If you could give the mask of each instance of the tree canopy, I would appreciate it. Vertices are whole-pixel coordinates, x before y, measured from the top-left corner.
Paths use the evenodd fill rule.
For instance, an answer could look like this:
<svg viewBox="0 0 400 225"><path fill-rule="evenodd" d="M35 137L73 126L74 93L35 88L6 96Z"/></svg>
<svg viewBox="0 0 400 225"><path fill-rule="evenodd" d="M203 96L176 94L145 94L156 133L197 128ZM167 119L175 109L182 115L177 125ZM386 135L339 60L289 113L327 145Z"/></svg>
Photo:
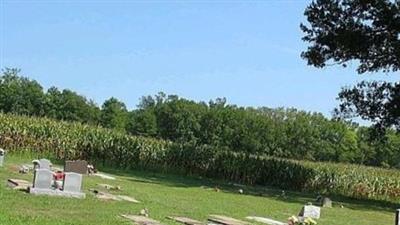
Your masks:
<svg viewBox="0 0 400 225"><path fill-rule="evenodd" d="M302 39L310 44L307 50L302 53L302 57L307 60L308 64L318 67L323 67L327 65L331 62L343 65L345 66L349 61L355 60L359 61L358 72L363 73L368 71L375 72L380 70L387 71L398 71L400 67L400 1L380 0L315 0L306 9L304 13L310 26L301 23L301 28L305 35Z"/></svg>
<svg viewBox="0 0 400 225"><path fill-rule="evenodd" d="M304 33L303 40L309 44L308 49L300 54L309 64L318 68L333 64L337 64L345 66L352 61L358 62L358 73L383 71L384 72L397 72L400 68L400 0L315 0L304 10L308 23L299 25ZM395 127L400 131L400 84L387 82L368 82L364 81L352 87L345 87L339 94L340 105L335 111L336 115L342 118L360 117L373 122L376 128L383 129Z"/></svg>

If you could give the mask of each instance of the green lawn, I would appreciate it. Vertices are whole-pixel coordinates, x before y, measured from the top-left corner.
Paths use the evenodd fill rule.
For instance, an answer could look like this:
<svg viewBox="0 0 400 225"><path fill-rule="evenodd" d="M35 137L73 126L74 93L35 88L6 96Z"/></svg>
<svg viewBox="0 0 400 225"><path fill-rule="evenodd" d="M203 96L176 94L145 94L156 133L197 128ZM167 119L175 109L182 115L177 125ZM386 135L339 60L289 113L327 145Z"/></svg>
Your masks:
<svg viewBox="0 0 400 225"><path fill-rule="evenodd" d="M68 224L73 225L128 224L132 224L118 216L122 214L137 214L142 208L149 208L150 217L161 221L165 224L177 224L164 218L169 215L182 215L205 221L208 214L220 214L242 219L246 216L254 215L267 217L285 221L291 216L297 214L303 204L314 201L315 195L301 193L287 192L285 197L279 197L280 190L257 187L242 187L244 191L243 195L237 193L238 187L221 182L205 179L139 171L123 172L109 170L108 173L116 176L118 180L112 181L96 177L84 176L84 189L87 194L87 198L82 200L57 197L35 196L19 191L11 190L4 185L8 178L19 178L31 181L33 174L19 174L16 167L24 162L28 163L32 160L13 157L8 157L5 166L0 169L0 178L2 185L0 185L0 224L30 224L45 225ZM394 221L395 204L375 201L359 201L342 198L333 197L335 204L333 208L323 208L321 214L322 218L318 220L318 224L325 225L391 225ZM121 186L123 190L118 192L138 199L142 203L138 204L124 202L107 202L99 200L89 193L88 188L98 188L97 183L103 183ZM220 193L213 190L216 186L220 188ZM338 206L343 203L343 208Z"/></svg>

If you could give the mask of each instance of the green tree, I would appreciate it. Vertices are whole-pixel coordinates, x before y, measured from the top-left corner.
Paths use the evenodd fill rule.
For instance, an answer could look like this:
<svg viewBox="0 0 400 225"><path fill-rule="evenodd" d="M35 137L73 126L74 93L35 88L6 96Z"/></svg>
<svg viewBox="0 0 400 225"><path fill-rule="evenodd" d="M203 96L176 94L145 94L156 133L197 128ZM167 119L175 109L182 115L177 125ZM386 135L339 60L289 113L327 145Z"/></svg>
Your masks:
<svg viewBox="0 0 400 225"><path fill-rule="evenodd" d="M45 98L42 87L40 84L33 80L19 76L20 70L16 69L5 68L1 77L0 78L0 111L7 113L11 113L27 115L33 115L42 116L45 112L43 108Z"/></svg>
<svg viewBox="0 0 400 225"><path fill-rule="evenodd" d="M84 122L82 123L99 124L100 110L96 104L93 101L89 100L73 91L65 89L61 92L56 87L51 87L46 94L46 116L52 118L62 120Z"/></svg>
<svg viewBox="0 0 400 225"><path fill-rule="evenodd" d="M358 64L358 73L383 71L388 72L397 72L400 68L400 1L380 0L315 0L307 7L304 13L308 21L307 25L301 24L301 28L305 35L302 39L310 45L301 55L311 65L319 68L324 67L332 63L345 66L350 62L355 60ZM353 87L345 88L339 93L340 106L336 110L336 114L345 118L358 116L371 121L379 128L390 128L394 126L400 130L400 83L378 82L363 82Z"/></svg>
<svg viewBox="0 0 400 225"><path fill-rule="evenodd" d="M118 130L125 131L127 126L128 116L128 112L124 103L113 97L104 102L101 109L101 124L103 127L116 129Z"/></svg>

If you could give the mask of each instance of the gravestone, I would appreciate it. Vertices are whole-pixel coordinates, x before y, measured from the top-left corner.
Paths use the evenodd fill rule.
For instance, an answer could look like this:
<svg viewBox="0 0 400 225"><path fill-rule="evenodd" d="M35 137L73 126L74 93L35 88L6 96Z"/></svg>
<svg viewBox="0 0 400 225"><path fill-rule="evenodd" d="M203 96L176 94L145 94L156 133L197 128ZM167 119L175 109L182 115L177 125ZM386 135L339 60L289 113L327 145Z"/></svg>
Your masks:
<svg viewBox="0 0 400 225"><path fill-rule="evenodd" d="M36 169L34 175L33 188L38 189L51 189L53 182L53 174L50 170L46 169Z"/></svg>
<svg viewBox="0 0 400 225"><path fill-rule="evenodd" d="M5 152L5 150L0 148L0 167L2 167L4 162Z"/></svg>
<svg viewBox="0 0 400 225"><path fill-rule="evenodd" d="M77 173L70 172L66 172L65 175L63 185L63 191L66 192L79 193L81 192L82 180L82 175Z"/></svg>
<svg viewBox="0 0 400 225"><path fill-rule="evenodd" d="M303 206L298 216L301 217L306 218L319 219L320 217L320 207L315 206L311 205L307 205Z"/></svg>
<svg viewBox="0 0 400 225"><path fill-rule="evenodd" d="M88 169L88 165L87 161L83 160L79 160L75 161L65 161L64 172L72 172L82 174L87 174Z"/></svg>
<svg viewBox="0 0 400 225"><path fill-rule="evenodd" d="M40 169L46 169L50 170L52 165L53 164L49 161L51 160L45 159L40 159L39 162Z"/></svg>
<svg viewBox="0 0 400 225"><path fill-rule="evenodd" d="M332 206L332 200L330 198L324 197L322 200L322 207L331 208Z"/></svg>
<svg viewBox="0 0 400 225"><path fill-rule="evenodd" d="M395 225L400 225L400 209L397 209L396 212L395 221Z"/></svg>

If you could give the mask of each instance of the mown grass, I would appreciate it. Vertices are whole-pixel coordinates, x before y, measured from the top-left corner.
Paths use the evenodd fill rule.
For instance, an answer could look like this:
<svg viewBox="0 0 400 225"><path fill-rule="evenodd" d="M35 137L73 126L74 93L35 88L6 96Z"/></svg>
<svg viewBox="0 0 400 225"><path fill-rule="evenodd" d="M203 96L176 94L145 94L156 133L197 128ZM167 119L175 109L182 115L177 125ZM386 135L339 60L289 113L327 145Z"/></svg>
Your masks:
<svg viewBox="0 0 400 225"><path fill-rule="evenodd" d="M209 214L220 214L242 219L250 215L264 216L284 221L290 216L297 214L303 204L314 201L315 195L297 192L286 192L285 197L280 196L281 190L260 187L238 186L219 181L193 177L188 177L140 171L130 171L104 170L118 178L114 181L106 180L96 177L84 176L84 190L87 194L87 198L83 200L56 197L40 196L33 196L23 192L8 189L5 184L7 178L19 178L31 181L33 174L19 174L17 168L21 163L29 163L31 159L24 157L8 156L4 167L0 168L0 178L2 185L0 185L0 224L20 225L25 224L48 225L128 224L132 224L120 217L119 214L137 214L142 208L147 208L150 213L150 217L161 221L165 224L177 224L164 217L172 215L181 215L205 221ZM396 204L379 201L361 201L331 196L335 202L334 208L322 208L322 217L317 224L326 225L388 225L393 224ZM101 201L95 198L87 189L92 188L98 188L97 183L103 183L122 186L122 190L117 193L128 195L141 201L140 205L126 202ZM244 194L238 194L238 188L244 189ZM215 191L215 187L220 188L219 192Z"/></svg>

